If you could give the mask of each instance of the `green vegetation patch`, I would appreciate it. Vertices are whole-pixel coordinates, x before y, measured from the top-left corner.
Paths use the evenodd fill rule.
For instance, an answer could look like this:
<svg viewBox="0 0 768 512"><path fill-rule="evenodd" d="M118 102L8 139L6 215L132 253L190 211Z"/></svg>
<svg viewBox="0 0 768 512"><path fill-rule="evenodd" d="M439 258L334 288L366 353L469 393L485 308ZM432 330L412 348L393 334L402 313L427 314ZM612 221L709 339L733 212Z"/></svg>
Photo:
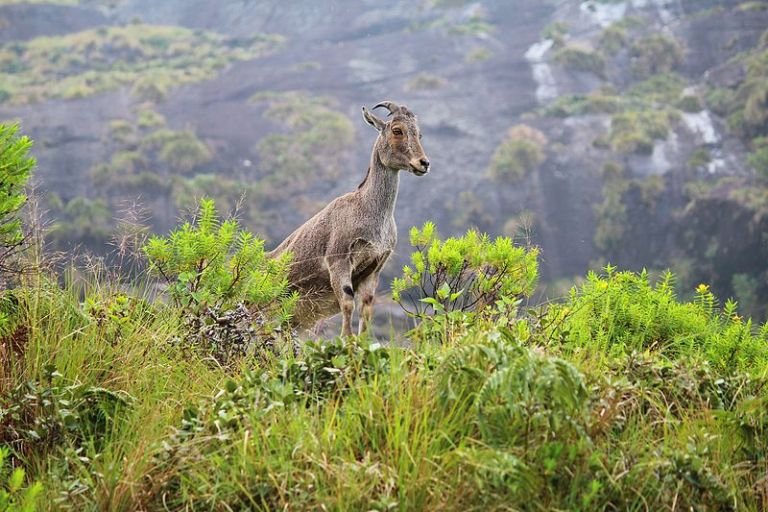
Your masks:
<svg viewBox="0 0 768 512"><path fill-rule="evenodd" d="M414 267L397 297L404 307L412 299L428 307L414 325L408 346L382 345L366 337L308 340L296 353L239 355L236 364L216 364L218 348L177 343L190 334L189 314L202 320L198 328L225 338L193 337L193 343L226 340L270 323L238 328L229 316L243 300L279 323L291 313L283 277L288 260L268 261L260 240L240 231L234 221L218 219L212 202L203 202L195 220L148 244L146 252L172 301L155 297L157 283L150 281L132 287L105 279L102 268L83 274L73 270L64 281L41 273L0 301L3 313L13 315L22 344L1 361L9 369L0 389L0 441L11 449L0 451L0 468L12 464L23 471L0 470L0 495L29 510L90 509L318 510L491 510L505 508L540 510L665 510L760 510L768 427L765 372L768 368L768 326L757 326L740 316L732 300L721 307L706 285L699 286L692 301L679 301L670 273L655 282L645 273L618 272L613 266L591 274L560 303L529 311L522 302L534 290L537 252L476 233L442 241L430 224L413 231ZM223 308L214 319L206 315L212 306ZM464 305L461 297L482 299ZM751 284L739 283L747 297Z"/></svg>
<svg viewBox="0 0 768 512"><path fill-rule="evenodd" d="M446 85L446 80L440 76L429 73L420 73L413 78L407 83L406 88L411 91L428 90L440 89Z"/></svg>
<svg viewBox="0 0 768 512"><path fill-rule="evenodd" d="M641 38L633 42L630 48L630 53L632 60L632 70L636 77L647 78L659 73L668 73L673 71L683 62L684 50L682 46L675 38L670 35L659 33L654 33Z"/></svg>
<svg viewBox="0 0 768 512"><path fill-rule="evenodd" d="M614 115L611 120L611 126L607 138L607 144L614 151L621 153L626 153L651 154L656 140L663 140L667 138L672 123L677 120L678 116L674 111L665 110L655 111L640 110L622 112Z"/></svg>
<svg viewBox="0 0 768 512"><path fill-rule="evenodd" d="M490 173L496 179L511 182L516 182L521 180L543 163L546 157L545 149L547 144L547 138L543 133L536 129L526 125L516 125L510 129L503 140L496 149L492 157L490 165Z"/></svg>
<svg viewBox="0 0 768 512"><path fill-rule="evenodd" d="M286 128L287 133L269 135L258 143L257 150L261 158L261 169L271 183L282 188L284 193L291 187L299 186L302 180L308 185L305 179L311 176L315 179L337 177L345 153L354 141L354 126L348 117L334 109L334 102L328 98L311 96L301 92L290 92L280 93L268 92L255 94L251 99L252 104L266 103L265 117Z"/></svg>
<svg viewBox="0 0 768 512"><path fill-rule="evenodd" d="M605 71L605 59L601 54L591 49L575 44L569 44L557 50L554 55L554 61L571 70L592 73L603 78Z"/></svg>
<svg viewBox="0 0 768 512"><path fill-rule="evenodd" d="M140 98L156 101L163 99L170 89L179 85L212 78L218 70L235 61L255 59L275 49L283 39L279 36L258 35L243 39L229 38L208 32L177 27L134 24L118 27L103 27L63 36L41 37L25 42L12 42L0 46L0 71L5 77L1 90L7 101L13 103L31 103L53 98L79 98L128 85Z"/></svg>

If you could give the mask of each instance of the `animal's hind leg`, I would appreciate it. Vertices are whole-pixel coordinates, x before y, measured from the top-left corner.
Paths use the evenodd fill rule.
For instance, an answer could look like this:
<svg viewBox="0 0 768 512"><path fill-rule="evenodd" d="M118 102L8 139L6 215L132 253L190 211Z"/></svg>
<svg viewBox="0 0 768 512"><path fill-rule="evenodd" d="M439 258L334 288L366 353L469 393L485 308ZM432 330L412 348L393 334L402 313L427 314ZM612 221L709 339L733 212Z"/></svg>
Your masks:
<svg viewBox="0 0 768 512"><path fill-rule="evenodd" d="M358 332L360 336L368 332L371 327L371 323L373 312L373 307L375 299L375 293L377 288L379 277L378 271L370 275L358 285L358 288L356 293L357 305L359 313L359 327Z"/></svg>
<svg viewBox="0 0 768 512"><path fill-rule="evenodd" d="M354 307L355 292L352 284L351 275L351 265L347 259L341 259L328 266L330 275L330 282L340 308L342 315L342 336L352 336L351 324Z"/></svg>

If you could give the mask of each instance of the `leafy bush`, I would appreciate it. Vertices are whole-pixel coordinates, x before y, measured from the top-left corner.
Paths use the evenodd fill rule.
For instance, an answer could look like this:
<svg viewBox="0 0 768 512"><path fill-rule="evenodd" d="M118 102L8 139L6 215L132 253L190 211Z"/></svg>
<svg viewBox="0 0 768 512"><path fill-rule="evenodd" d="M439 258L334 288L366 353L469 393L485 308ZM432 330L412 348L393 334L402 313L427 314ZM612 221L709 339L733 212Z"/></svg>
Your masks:
<svg viewBox="0 0 768 512"><path fill-rule="evenodd" d="M291 255L285 254L273 259L266 255L262 241L245 231L241 231L235 219L220 221L213 200L202 199L194 222L185 224L165 237L153 236L143 249L150 262L150 270L164 279L171 297L182 312L187 329L186 343L200 347L217 357L222 364L228 364L233 356L244 354L251 343L265 344L289 321L299 295L288 293L287 271Z"/></svg>
<svg viewBox="0 0 768 512"><path fill-rule="evenodd" d="M403 276L394 280L392 284L392 296L409 315L421 319L429 319L428 325L436 330L427 337L434 335L450 338L449 333L455 329L461 331L472 322L476 313L493 316L514 314L517 301L532 294L538 277L537 250L533 248L516 247L510 238L500 237L493 241L486 235L471 231L459 238L439 239L433 223L427 221L422 229L412 228L410 235L410 244L416 249L411 255L411 265L403 267Z"/></svg>
<svg viewBox="0 0 768 512"><path fill-rule="evenodd" d="M640 78L647 78L655 74L667 73L673 71L682 63L683 55L683 49L679 42L669 35L658 33L653 33L634 42L629 50L632 57L632 68L635 75Z"/></svg>
<svg viewBox="0 0 768 512"><path fill-rule="evenodd" d="M258 143L257 149L261 159L261 166L269 181L285 194L289 191L295 191L297 187L306 187L310 182L305 178L311 174L331 177L336 176L345 150L349 148L354 139L354 128L350 120L344 115L333 109L333 102L326 97L315 97L300 93L286 93L262 92L252 97L250 101L254 103L266 102L268 107L264 113L265 117L284 126L289 130L289 134L278 134L267 136Z"/></svg>
<svg viewBox="0 0 768 512"><path fill-rule="evenodd" d="M25 488L24 485L26 474L23 468L18 467L9 472L6 462L9 458L10 454L10 450L0 445L0 511L7 512L34 512L37 508L38 498L43 490L42 484L36 482Z"/></svg>
<svg viewBox="0 0 768 512"><path fill-rule="evenodd" d="M601 50L610 55L615 53L627 46L629 39L626 27L619 23L615 23L605 28L604 28L600 36L599 42L599 46Z"/></svg>
<svg viewBox="0 0 768 512"><path fill-rule="evenodd" d="M543 133L536 129L526 125L516 125L509 130L504 139L496 149L492 157L490 165L490 173L497 179L512 182L520 181L537 168L545 159L545 147L547 143L547 138Z"/></svg>
<svg viewBox="0 0 768 512"><path fill-rule="evenodd" d="M613 116L611 120L611 127L608 137L608 142L612 150L623 153L649 154L653 151L654 141L666 139L672 122L676 117L672 112L662 110L660 111L632 111L622 112Z"/></svg>
<svg viewBox="0 0 768 512"><path fill-rule="evenodd" d="M568 24L562 21L556 21L545 26L542 32L542 39L552 39L554 48L559 48L564 45L567 37L569 28Z"/></svg>
<svg viewBox="0 0 768 512"><path fill-rule="evenodd" d="M209 162L212 158L211 152L205 144L201 141L190 131L183 131L181 132L176 132L175 136L165 141L160 151L159 156L160 161L166 164L172 169L185 173L190 171Z"/></svg>
<svg viewBox="0 0 768 512"><path fill-rule="evenodd" d="M407 85L407 89L412 91L440 89L446 85L446 81L440 76L428 73L420 73L410 80Z"/></svg>
<svg viewBox="0 0 768 512"><path fill-rule="evenodd" d="M15 269L10 261L15 252L21 245L24 237L21 226L21 221L19 214L27 199L24 188L29 180L35 161L28 153L32 143L27 137L17 137L18 126L13 125L0 124L0 174L3 178L0 182L0 273Z"/></svg>
<svg viewBox="0 0 768 512"><path fill-rule="evenodd" d="M4 397L0 405L0 443L12 446L15 452L44 451L67 442L78 444L88 442L102 444L111 431L110 427L122 410L131 404L131 397L122 392L116 392L108 389L63 381L63 376L52 367L47 367L42 381L32 380L20 384Z"/></svg>
<svg viewBox="0 0 768 512"><path fill-rule="evenodd" d="M650 351L659 352L669 358L700 356L708 360L716 370L725 374L738 371L760 372L768 368L768 327L764 326L758 334L753 333L752 321L745 321L736 313L736 304L730 300L720 310L708 286L700 285L692 302L684 303L678 302L675 294L672 275L667 272L657 284L652 285L647 273L618 272L612 267L606 267L606 275L589 273L586 282L572 290L569 301L561 307L553 307L548 313L552 325L560 325L551 333L553 339L562 339L562 345L570 351L579 351L586 347L609 354Z"/></svg>
<svg viewBox="0 0 768 512"><path fill-rule="evenodd" d="M768 180L768 137L761 137L753 140L752 145L753 152L747 156L747 163L754 168L758 174L758 175L767 180Z"/></svg>
<svg viewBox="0 0 768 512"><path fill-rule="evenodd" d="M573 45L567 45L557 50L554 55L554 61L571 70L592 73L603 78L605 71L605 60L600 54L589 49L572 44Z"/></svg>

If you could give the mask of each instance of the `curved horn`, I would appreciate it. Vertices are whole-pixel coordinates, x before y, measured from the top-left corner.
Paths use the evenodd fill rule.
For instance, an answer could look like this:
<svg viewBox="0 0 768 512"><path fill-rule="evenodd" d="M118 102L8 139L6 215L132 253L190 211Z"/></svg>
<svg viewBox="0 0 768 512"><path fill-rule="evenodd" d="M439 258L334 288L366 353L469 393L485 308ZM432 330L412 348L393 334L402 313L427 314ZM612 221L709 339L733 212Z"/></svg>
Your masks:
<svg viewBox="0 0 768 512"><path fill-rule="evenodd" d="M385 108L390 111L390 115L393 114L401 108L398 105L391 101L382 101L373 107L373 111L374 110L381 107Z"/></svg>

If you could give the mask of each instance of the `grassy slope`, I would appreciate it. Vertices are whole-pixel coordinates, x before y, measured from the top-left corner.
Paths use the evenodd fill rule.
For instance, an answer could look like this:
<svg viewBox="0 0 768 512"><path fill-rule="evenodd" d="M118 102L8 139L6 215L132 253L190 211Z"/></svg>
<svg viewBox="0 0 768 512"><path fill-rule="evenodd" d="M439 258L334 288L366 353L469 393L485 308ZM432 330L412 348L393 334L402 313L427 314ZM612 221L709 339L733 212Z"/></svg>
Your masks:
<svg viewBox="0 0 768 512"><path fill-rule="evenodd" d="M50 407L30 405L24 420L2 417L0 440L10 443L31 477L44 483L43 511L73 507L85 510L185 509L222 510L233 508L456 510L648 509L759 510L766 491L766 336L730 311L718 314L706 289L700 289L696 303L678 304L667 281L651 287L644 276L611 272L611 276L593 277L566 303L539 317L508 321L506 330L483 324L440 345L417 342L412 349L379 348L364 341L310 343L299 358L275 358L227 373L204 359L169 345L179 329L174 310L138 299L118 299L122 294L95 279L79 279L64 288L38 279L17 292L24 345L3 365L2 402L7 411L13 404L12 388L31 379L63 396L65 385L103 388L132 396L118 411L76 398ZM72 411L77 419L44 432L41 440L27 436L36 418L54 423ZM94 409L112 411L100 428L92 428ZM46 385L52 364L61 375Z"/></svg>

